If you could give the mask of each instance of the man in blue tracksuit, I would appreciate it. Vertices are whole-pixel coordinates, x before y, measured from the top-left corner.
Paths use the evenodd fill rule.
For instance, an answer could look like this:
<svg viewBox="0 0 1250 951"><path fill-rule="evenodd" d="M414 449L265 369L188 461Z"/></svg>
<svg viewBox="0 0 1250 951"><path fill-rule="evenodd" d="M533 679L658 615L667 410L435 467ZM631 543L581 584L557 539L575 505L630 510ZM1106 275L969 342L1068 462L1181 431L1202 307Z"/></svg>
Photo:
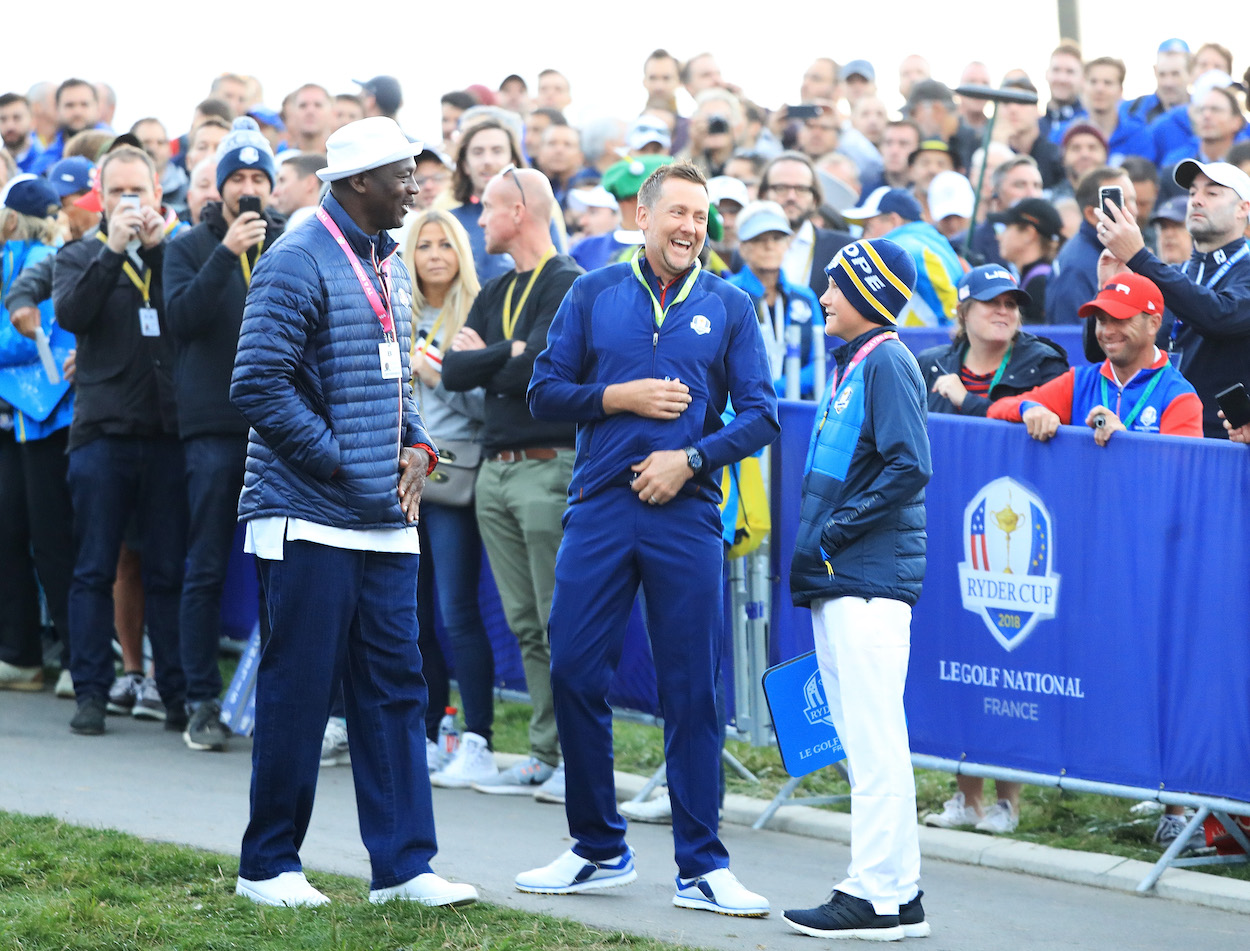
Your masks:
<svg viewBox="0 0 1250 951"><path fill-rule="evenodd" d="M639 191L638 223L645 236L644 249L629 262L596 270L575 280L552 323L547 348L536 360L528 398L534 417L577 421L577 446L550 621L552 688L566 766L566 812L575 846L548 865L516 876L519 890L556 895L626 884L637 877L614 796L611 711L606 695L621 653L629 612L642 583L662 709L678 873L674 905L742 916L766 916L769 902L744 888L730 872L728 852L717 836L720 727L716 714L715 685L723 635L718 470L772 442L779 431L769 365L751 302L746 294L700 269L697 258L707 233L708 200L703 176L694 165L678 163L655 169ZM719 419L730 396L738 416L724 427Z"/></svg>
<svg viewBox="0 0 1250 951"><path fill-rule="evenodd" d="M915 811L915 791L903 701L910 646L911 610L920 595L926 552L924 488L931 474L925 387L917 362L891 329L915 287L916 271L910 254L890 239L859 241L842 249L826 269L831 282L821 302L827 312L826 333L850 341L835 353L837 367L818 409L805 467L798 532L790 571L793 603L811 608L816 652L830 714L847 755L852 805L851 859L847 874L822 906L784 912L786 922L800 932L823 937L886 940L929 935L918 888L920 859Z"/></svg>

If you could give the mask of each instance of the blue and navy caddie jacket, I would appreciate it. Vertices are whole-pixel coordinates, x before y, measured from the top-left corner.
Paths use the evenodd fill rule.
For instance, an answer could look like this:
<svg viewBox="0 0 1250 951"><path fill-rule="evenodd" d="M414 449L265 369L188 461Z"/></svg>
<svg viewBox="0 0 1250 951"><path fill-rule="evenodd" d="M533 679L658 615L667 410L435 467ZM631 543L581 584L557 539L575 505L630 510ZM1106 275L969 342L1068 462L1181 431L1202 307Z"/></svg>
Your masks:
<svg viewBox="0 0 1250 951"><path fill-rule="evenodd" d="M777 438L779 427L769 364L751 300L745 293L696 266L664 289L641 254L632 261L601 268L578 277L566 295L549 330L547 348L537 357L528 393L529 406L535 418L569 420L578 423L575 464L568 494L573 504L609 487L630 485L631 467L654 451L697 447L706 459L702 472L680 491L720 502L719 468L754 453ZM676 420L658 420L625 413L606 415L602 405L606 386L645 378L677 379L689 386L692 402ZM726 426L720 421L730 395L738 416ZM657 320L656 308L666 308L662 323Z"/></svg>
<svg viewBox="0 0 1250 951"><path fill-rule="evenodd" d="M800 508L800 523L791 564L790 582L793 604L803 607L815 600L847 596L888 598L914 605L920 595L926 560L926 519L924 489L931 475L925 387L916 360L900 340L883 340L843 381L832 376L817 413L807 457ZM861 335L835 352L840 378L860 347L888 329L881 326Z"/></svg>
<svg viewBox="0 0 1250 951"><path fill-rule="evenodd" d="M401 379L382 379L379 351L383 330L347 258L322 222L313 215L277 240L259 259L246 300L229 397L251 426L239 520L285 515L339 528L363 529L407 526L397 495L400 447L433 446L417 412L410 383L411 283L404 265L395 258L390 279L391 306L402 366ZM375 278L375 266L394 254L398 246L384 231L376 240L363 232L330 194L321 203L341 230L380 296L386 294Z"/></svg>

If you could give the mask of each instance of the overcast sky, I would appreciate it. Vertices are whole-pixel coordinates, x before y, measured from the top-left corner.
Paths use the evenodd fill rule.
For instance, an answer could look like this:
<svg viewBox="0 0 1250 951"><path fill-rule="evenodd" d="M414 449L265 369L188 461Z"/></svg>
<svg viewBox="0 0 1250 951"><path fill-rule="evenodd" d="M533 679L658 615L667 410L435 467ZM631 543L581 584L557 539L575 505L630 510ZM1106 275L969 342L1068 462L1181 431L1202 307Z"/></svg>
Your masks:
<svg viewBox="0 0 1250 951"><path fill-rule="evenodd" d="M322 83L333 93L357 90L351 81L385 73L401 79L407 104L399 119L412 135L434 137L438 129L438 96L477 81L493 88L510 72L522 74L534 89L538 71L551 65L569 76L578 115L633 117L645 102L640 84L642 61L653 48L664 45L682 59L706 50L716 54L726 79L741 85L749 97L769 108L795 100L802 72L815 56L872 61L887 107L897 107L897 65L906 54L917 51L930 59L935 77L954 85L964 64L973 58L986 62L996 83L1007 69L1023 67L1040 85L1048 54L1059 38L1054 4L1005 0L877 0L867 3L790 2L761 4L758 13L733 15L753 8L742 0L698 4L518 2L346 4L338 17L320 13L341 5L258 1L247 4L168 3L135 5L122 17L116 0L64 0L50 8L28 1L4 15L5 51L0 60L0 87L25 91L34 81L77 75L110 82L119 94L118 129L149 113L164 119L173 135L185 131L194 104L206 95L213 76L225 70L253 74L263 82L266 104L277 108L283 96L306 80ZM1087 58L1114 54L1128 63L1127 96L1152 90L1154 52L1161 40L1178 35L1194 48L1213 37L1233 47L1237 77L1250 63L1250 10L1241 3L1224 8L1220 20L1204 13L1199 30L1187 27L1175 2L1140 0L1130 5L1088 0L1082 4L1082 45Z"/></svg>

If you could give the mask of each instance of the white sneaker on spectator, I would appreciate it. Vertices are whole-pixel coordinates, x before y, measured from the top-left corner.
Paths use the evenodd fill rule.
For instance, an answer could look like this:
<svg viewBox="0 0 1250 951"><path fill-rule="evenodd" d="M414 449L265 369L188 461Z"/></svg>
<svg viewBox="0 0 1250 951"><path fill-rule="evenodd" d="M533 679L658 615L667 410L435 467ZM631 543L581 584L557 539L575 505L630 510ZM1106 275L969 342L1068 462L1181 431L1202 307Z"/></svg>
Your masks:
<svg viewBox="0 0 1250 951"><path fill-rule="evenodd" d="M346 765L350 763L350 755L347 731L345 718L337 717L330 717L325 728L321 750L320 766L325 767L340 765Z"/></svg>
<svg viewBox="0 0 1250 951"><path fill-rule="evenodd" d="M165 721L167 717L167 712L154 679L150 677L145 677L139 686L131 713L134 718L155 721Z"/></svg>
<svg viewBox="0 0 1250 951"><path fill-rule="evenodd" d="M22 691L38 691L43 689L43 671L41 666L21 667L0 660L0 689L8 689Z"/></svg>
<svg viewBox="0 0 1250 951"><path fill-rule="evenodd" d="M633 861L633 851L627 848L623 854L613 859L597 862L586 859L569 850L563 853L548 865L518 874L513 882L519 891L542 894L569 894L619 886L633 882L637 876Z"/></svg>
<svg viewBox="0 0 1250 951"><path fill-rule="evenodd" d="M258 904L276 906L314 906L328 904L330 899L311 885L302 871L288 871L269 879L256 881L248 880L238 877L236 883L236 894L248 898Z"/></svg>
<svg viewBox="0 0 1250 951"><path fill-rule="evenodd" d="M996 834L1003 834L1015 831L1019 821L1018 816L1014 814L1010 803L1006 800L999 800L987 810L984 816L975 826L976 830Z"/></svg>
<svg viewBox="0 0 1250 951"><path fill-rule="evenodd" d="M534 792L534 799L539 802L564 805L565 801L565 771L563 762L556 768L550 777L539 786Z"/></svg>
<svg viewBox="0 0 1250 951"><path fill-rule="evenodd" d="M963 792L956 792L954 796L945 802L941 813L931 813L925 816L923 820L924 825L932 827L951 829L972 828L982 819L974 810L967 806Z"/></svg>
<svg viewBox="0 0 1250 951"><path fill-rule="evenodd" d="M1153 837L1153 842L1165 848L1171 845L1183 832L1190 819L1184 815L1172 815L1166 813L1160 816ZM1183 855L1188 852L1207 847L1204 829L1199 825L1189 837L1179 854Z"/></svg>
<svg viewBox="0 0 1250 951"><path fill-rule="evenodd" d="M746 917L761 917L769 915L770 907L767 899L746 889L728 868L718 868L694 879L677 878L677 889L672 903L678 907L705 910L726 915Z"/></svg>
<svg viewBox="0 0 1250 951"><path fill-rule="evenodd" d="M143 683L144 678L142 672L131 671L122 674L115 679L108 692L107 713L122 715L130 714L133 710Z"/></svg>
<svg viewBox="0 0 1250 951"><path fill-rule="evenodd" d="M492 776L474 782L471 787L479 792L498 795L533 795L537 788L549 779L555 771L555 767L533 757L528 758Z"/></svg>
<svg viewBox="0 0 1250 951"><path fill-rule="evenodd" d="M441 749L438 743L427 738L427 766L428 772L432 774L442 768L450 759Z"/></svg>
<svg viewBox="0 0 1250 951"><path fill-rule="evenodd" d="M467 905L478 900L478 892L472 885L461 883L452 883L431 872L422 874L398 885L369 891L369 903L378 904L394 900L413 901L430 907Z"/></svg>
<svg viewBox="0 0 1250 951"><path fill-rule="evenodd" d="M672 805L668 791L664 791L650 800L642 801L628 801L618 804L618 811L622 816L631 821L660 824L671 824L672 818Z"/></svg>
<svg viewBox="0 0 1250 951"><path fill-rule="evenodd" d="M462 735L459 747L449 763L430 777L431 784L443 788L468 788L476 782L490 779L499 773L486 740L480 735L471 732L467 732Z"/></svg>
<svg viewBox="0 0 1250 951"><path fill-rule="evenodd" d="M72 677L68 669L62 669L55 686L55 696L64 699L75 699L75 692Z"/></svg>

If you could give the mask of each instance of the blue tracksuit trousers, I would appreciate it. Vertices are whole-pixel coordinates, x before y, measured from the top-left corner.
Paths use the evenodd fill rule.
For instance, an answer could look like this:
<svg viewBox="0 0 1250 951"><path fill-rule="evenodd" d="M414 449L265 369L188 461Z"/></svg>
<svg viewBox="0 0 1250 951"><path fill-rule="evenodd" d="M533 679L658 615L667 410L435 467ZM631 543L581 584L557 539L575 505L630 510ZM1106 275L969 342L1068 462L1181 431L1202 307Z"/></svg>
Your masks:
<svg viewBox="0 0 1250 951"><path fill-rule="evenodd" d="M613 487L570 506L565 515L563 540L557 557L555 590L549 626L552 688L566 772L566 811L575 852L589 860L607 860L625 850L625 822L617 811L613 776L612 721L607 693L620 660L629 614L641 583L663 719L668 782L673 808L675 855L680 877L693 878L729 864L728 854L717 834L721 728L716 711L715 686L724 634L722 576L723 546L719 511L711 500L681 496L662 506L649 506L626 487Z"/></svg>

